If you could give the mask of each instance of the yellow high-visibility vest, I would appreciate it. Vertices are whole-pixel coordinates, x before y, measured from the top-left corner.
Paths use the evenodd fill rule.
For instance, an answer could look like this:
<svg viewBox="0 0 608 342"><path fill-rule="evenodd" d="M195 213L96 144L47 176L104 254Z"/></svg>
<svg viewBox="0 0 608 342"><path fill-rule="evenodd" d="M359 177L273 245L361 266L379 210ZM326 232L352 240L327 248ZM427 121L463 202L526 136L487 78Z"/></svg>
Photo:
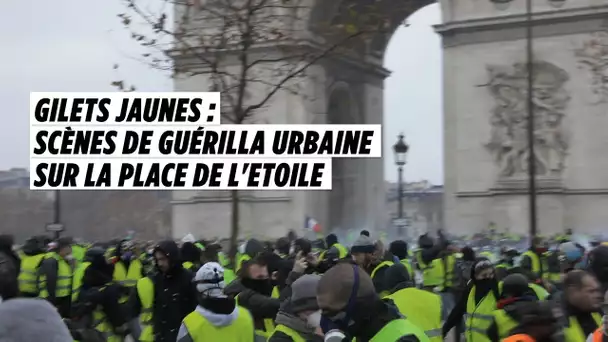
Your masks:
<svg viewBox="0 0 608 342"><path fill-rule="evenodd" d="M18 277L19 285L19 290L21 293L25 293L33 295L37 295L39 291L38 290L38 269L40 264L45 256L45 252L40 254L31 256L23 255L21 259L21 268L20 273Z"/></svg>
<svg viewBox="0 0 608 342"><path fill-rule="evenodd" d="M254 323L250 313L246 309L239 307L237 318L229 325L220 327L212 325L209 321L196 311L189 314L183 321L184 324L190 336L194 342L222 341L231 342L254 342Z"/></svg>
<svg viewBox="0 0 608 342"><path fill-rule="evenodd" d="M57 277L57 281L55 291L55 298L62 298L67 297L71 295L72 285L72 270L69 264L61 257L55 252L45 254L44 260L48 259L53 258L57 261L58 266ZM40 289L39 298L48 298L49 296L46 280L46 275L40 274L38 281L38 288Z"/></svg>
<svg viewBox="0 0 608 342"><path fill-rule="evenodd" d="M141 312L139 318L142 330L138 340L142 342L154 342L154 335L152 322L153 314L154 292L154 285L152 281L149 277L144 277L137 281L137 292L141 305Z"/></svg>
<svg viewBox="0 0 608 342"><path fill-rule="evenodd" d="M402 289L388 296L384 297L392 300L402 314L418 327L422 329L431 342L439 342L443 341L442 334L442 324L441 309L442 311L441 297L434 293L412 287Z"/></svg>

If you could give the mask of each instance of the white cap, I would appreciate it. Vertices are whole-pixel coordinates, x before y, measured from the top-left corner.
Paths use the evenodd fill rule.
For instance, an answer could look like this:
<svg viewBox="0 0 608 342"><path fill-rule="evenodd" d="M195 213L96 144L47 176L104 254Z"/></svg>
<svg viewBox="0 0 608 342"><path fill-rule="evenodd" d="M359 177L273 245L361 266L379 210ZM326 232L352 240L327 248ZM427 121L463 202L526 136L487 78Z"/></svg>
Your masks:
<svg viewBox="0 0 608 342"><path fill-rule="evenodd" d="M206 262L197 272L193 280L197 283L196 287L198 292L204 293L208 296L218 298L226 298L223 292L225 285L223 278L224 276L224 269L218 262ZM219 280L221 281L214 282L214 281Z"/></svg>

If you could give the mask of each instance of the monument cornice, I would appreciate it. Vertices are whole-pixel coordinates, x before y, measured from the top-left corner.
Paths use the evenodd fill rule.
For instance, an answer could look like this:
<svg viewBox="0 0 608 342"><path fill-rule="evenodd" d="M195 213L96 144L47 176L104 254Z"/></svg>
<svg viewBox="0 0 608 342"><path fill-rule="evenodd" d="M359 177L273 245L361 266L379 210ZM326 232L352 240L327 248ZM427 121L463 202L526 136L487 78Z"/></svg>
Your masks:
<svg viewBox="0 0 608 342"><path fill-rule="evenodd" d="M322 64L328 62L336 62L358 70L372 76L377 77L383 80L389 76L391 72L382 66L382 60L371 56L362 57L341 53L335 53L329 52L327 56L320 59L317 64ZM255 56L257 54L264 55L263 59L279 58L284 51L296 51L301 50L303 54L304 52L315 51L320 54L331 48L312 40L303 40L301 41L287 41L257 44L249 50L250 54ZM172 50L170 54L176 63L189 64L195 66L197 63L197 54L204 54L203 48L192 48L186 53L179 49ZM239 50L225 50L227 58L239 55ZM297 61L299 57L292 58ZM275 50L274 54L268 53ZM235 59L235 64L239 63ZM256 56L251 59L255 60Z"/></svg>
<svg viewBox="0 0 608 342"><path fill-rule="evenodd" d="M442 36L444 48L465 45L525 39L526 14L522 13L490 18L479 18L445 23L434 26L436 32ZM594 32L608 29L608 5L600 5L581 8L577 8L537 12L533 15L534 27L534 37L545 37Z"/></svg>
<svg viewBox="0 0 608 342"><path fill-rule="evenodd" d="M507 191L503 190L491 189L493 190L467 191L459 191L455 193L455 197L462 198L471 198L492 197L507 196L526 195L530 192L526 189L515 189ZM549 194L574 196L575 195L608 195L608 188L596 189L588 189L580 188L576 189L560 188L553 188L545 189L539 188L536 192L540 195L551 195Z"/></svg>
<svg viewBox="0 0 608 342"><path fill-rule="evenodd" d="M173 205L191 205L203 203L210 203L231 202L231 197L221 196L215 196L213 197L194 197L189 199L177 200L172 200L170 203ZM239 202L246 203L266 203L291 202L293 198L289 197L262 197L246 195L244 196L239 196Z"/></svg>

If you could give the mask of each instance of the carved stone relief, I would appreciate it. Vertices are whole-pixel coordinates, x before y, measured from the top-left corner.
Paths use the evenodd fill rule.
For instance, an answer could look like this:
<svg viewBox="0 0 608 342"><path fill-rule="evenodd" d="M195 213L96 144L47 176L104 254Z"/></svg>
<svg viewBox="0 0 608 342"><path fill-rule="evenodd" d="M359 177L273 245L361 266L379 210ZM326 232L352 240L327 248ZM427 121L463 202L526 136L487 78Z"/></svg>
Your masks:
<svg viewBox="0 0 608 342"><path fill-rule="evenodd" d="M527 173L529 156L527 132L528 119L527 102L527 67L525 63L517 63L512 66L488 66L489 80L487 85L495 102L490 121L492 127L490 140L486 145L487 149L493 154L499 167L501 179L510 178L524 178ZM539 177L558 178L564 169L564 163L568 148L568 140L564 131L563 123L570 97L563 87L569 78L566 71L548 62L540 61L534 63L534 82L533 95L535 128L534 133L536 173Z"/></svg>
<svg viewBox="0 0 608 342"><path fill-rule="evenodd" d="M591 85L594 94L597 98L596 103L604 103L608 102L608 32L597 32L587 41L583 44L582 48L576 50L575 53L581 66L589 71L592 79Z"/></svg>

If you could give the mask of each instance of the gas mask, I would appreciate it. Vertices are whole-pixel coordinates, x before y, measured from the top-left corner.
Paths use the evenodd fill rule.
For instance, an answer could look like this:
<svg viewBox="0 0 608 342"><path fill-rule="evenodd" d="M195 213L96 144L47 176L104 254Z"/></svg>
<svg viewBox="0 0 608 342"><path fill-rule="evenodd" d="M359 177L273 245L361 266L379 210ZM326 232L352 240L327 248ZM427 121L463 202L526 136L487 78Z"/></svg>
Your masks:
<svg viewBox="0 0 608 342"><path fill-rule="evenodd" d="M352 265L354 272L354 280L352 290L345 309L342 311L332 316L322 315L320 321L320 326L325 336L324 342L335 342L350 341L353 337L348 335L348 329L356 323L351 318L351 314L354 312L356 299L359 286L359 269L356 265Z"/></svg>

